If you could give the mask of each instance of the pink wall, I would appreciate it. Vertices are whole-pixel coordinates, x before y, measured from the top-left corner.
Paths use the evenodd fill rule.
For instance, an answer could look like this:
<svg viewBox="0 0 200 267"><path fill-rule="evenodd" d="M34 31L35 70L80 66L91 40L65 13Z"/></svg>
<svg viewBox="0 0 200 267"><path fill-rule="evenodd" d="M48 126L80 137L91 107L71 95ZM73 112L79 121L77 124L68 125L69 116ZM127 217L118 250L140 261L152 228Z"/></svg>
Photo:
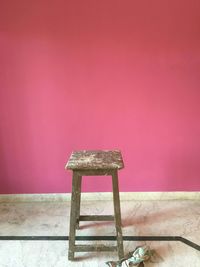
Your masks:
<svg viewBox="0 0 200 267"><path fill-rule="evenodd" d="M83 0L2 0L0 11L0 167L0 193L30 193L69 192L71 188L71 173L64 171L64 165L72 150L85 149L106 149L118 148L122 150L126 167L120 174L120 191L145 191L200 190L200 40L200 0L144 0L140 1L130 0ZM111 181L106 177L94 179L90 178L84 179L84 191L111 191Z"/></svg>

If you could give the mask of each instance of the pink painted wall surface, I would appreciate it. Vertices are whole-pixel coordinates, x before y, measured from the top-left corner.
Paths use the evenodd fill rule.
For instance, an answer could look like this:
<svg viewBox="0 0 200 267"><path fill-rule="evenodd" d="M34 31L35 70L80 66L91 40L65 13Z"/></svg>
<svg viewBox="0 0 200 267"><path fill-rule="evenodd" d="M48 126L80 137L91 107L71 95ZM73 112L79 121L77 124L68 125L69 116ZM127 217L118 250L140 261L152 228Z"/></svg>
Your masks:
<svg viewBox="0 0 200 267"><path fill-rule="evenodd" d="M200 0L144 0L140 1L130 0L88 0L84 1L78 0L2 0L0 11L0 193L36 193L71 192L71 173L64 170L64 166L72 150L87 149L122 149L126 168L120 172L120 191L177 191L182 190L193 191L200 190L200 10ZM84 191L111 191L111 181L106 177L84 178Z"/></svg>

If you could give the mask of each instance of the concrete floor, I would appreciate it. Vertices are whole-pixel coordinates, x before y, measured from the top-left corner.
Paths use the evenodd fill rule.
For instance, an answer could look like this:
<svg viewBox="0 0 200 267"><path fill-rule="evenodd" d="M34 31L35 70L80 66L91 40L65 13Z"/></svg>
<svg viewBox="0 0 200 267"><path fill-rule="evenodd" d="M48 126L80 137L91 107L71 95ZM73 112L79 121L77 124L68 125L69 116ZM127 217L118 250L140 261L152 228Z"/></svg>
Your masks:
<svg viewBox="0 0 200 267"><path fill-rule="evenodd" d="M160 235L179 236L184 237L200 245L200 202L188 200L184 201L154 201L121 201L123 228L123 235L141 236L148 235L158 236ZM0 236L20 236L33 236L37 235L48 236L64 236L68 235L69 223L69 202L28 202L26 203L0 203ZM79 267L89 267L108 266L104 263L109 260L117 260L117 254L101 252L97 253L76 253L76 261L70 263L67 258L68 241L0 241L0 267ZM200 267L200 252L180 242L156 241L139 242L131 241L124 241L125 253L134 250L136 246L146 244L156 251L155 257L151 261L146 263L146 267ZM90 235L115 235L115 229L112 222L84 222L76 234L85 236ZM113 214L113 209L112 202L108 201L83 201L81 208L81 214ZM115 244L110 240L102 243Z"/></svg>

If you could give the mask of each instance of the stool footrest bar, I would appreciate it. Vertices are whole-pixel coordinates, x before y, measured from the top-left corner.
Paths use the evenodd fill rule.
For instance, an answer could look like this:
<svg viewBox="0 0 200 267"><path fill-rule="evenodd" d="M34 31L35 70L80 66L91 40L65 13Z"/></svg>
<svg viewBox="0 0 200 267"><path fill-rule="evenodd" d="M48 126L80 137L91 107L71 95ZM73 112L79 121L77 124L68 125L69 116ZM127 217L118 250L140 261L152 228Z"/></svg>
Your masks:
<svg viewBox="0 0 200 267"><path fill-rule="evenodd" d="M114 216L110 215L85 215L83 216L79 216L79 221L114 221Z"/></svg>
<svg viewBox="0 0 200 267"><path fill-rule="evenodd" d="M93 252L100 251L98 252L103 251L101 252L108 251L117 251L117 246L113 246L97 245L75 245L74 250L76 252Z"/></svg>

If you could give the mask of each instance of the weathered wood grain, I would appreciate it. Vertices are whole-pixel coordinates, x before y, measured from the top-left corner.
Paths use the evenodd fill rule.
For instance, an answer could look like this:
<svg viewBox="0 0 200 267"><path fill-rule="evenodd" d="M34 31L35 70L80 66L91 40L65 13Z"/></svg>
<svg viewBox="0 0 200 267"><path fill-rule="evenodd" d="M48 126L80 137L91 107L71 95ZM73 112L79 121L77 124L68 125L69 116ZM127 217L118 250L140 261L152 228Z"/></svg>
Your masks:
<svg viewBox="0 0 200 267"><path fill-rule="evenodd" d="M66 166L67 169L75 170L80 169L78 170L85 169L89 170L92 169L122 169L124 166L123 160L120 151L116 150L108 151L110 150L100 150L88 151L84 150L82 151L76 151L72 153L68 162Z"/></svg>

